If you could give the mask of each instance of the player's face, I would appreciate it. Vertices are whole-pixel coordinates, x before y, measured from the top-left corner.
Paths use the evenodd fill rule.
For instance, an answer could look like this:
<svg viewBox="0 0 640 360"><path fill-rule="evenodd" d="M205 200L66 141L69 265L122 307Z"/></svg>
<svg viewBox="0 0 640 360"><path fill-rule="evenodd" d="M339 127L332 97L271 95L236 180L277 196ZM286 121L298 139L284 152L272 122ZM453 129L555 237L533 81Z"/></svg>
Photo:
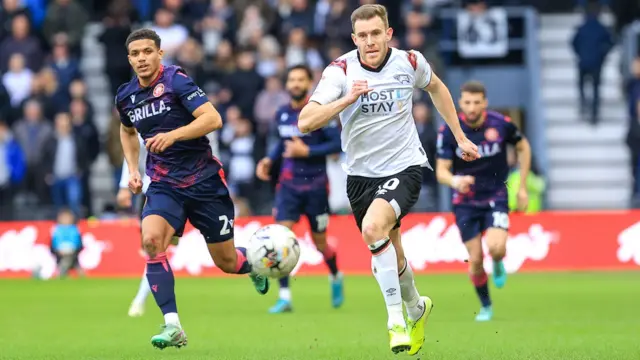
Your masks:
<svg viewBox="0 0 640 360"><path fill-rule="evenodd" d="M481 119L483 114L487 107L487 100L483 93L478 93L462 92L459 102L459 105L466 118L468 123L472 124L476 123Z"/></svg>
<svg viewBox="0 0 640 360"><path fill-rule="evenodd" d="M297 101L304 99L307 95L311 84L311 80L305 70L300 69L296 69L289 72L287 79L286 88L292 98Z"/></svg>
<svg viewBox="0 0 640 360"><path fill-rule="evenodd" d="M375 67L379 66L383 61L387 53L388 47L388 43L391 39L393 34L393 29L387 27L382 19L377 16L367 20L357 20L354 24L354 32L352 36L354 43L357 47L363 62L370 66Z"/></svg>
<svg viewBox="0 0 640 360"><path fill-rule="evenodd" d="M130 64L137 75L139 77L143 79L151 78L156 75L161 63L163 52L162 50L157 48L153 40L147 39L142 39L131 42L128 47L128 59Z"/></svg>

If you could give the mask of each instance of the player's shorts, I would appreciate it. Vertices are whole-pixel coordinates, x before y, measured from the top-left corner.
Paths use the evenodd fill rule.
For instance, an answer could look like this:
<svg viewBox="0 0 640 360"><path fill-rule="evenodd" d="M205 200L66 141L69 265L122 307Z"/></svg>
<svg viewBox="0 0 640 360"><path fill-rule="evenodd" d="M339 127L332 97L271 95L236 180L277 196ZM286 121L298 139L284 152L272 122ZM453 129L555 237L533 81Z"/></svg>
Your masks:
<svg viewBox="0 0 640 360"><path fill-rule="evenodd" d="M459 230L463 242L466 242L483 233L490 228L497 228L509 231L509 216L508 205L506 201L502 202L494 202L492 207L489 203L485 206L457 205L454 206L454 212L457 226Z"/></svg>
<svg viewBox="0 0 640 360"><path fill-rule="evenodd" d="M326 188L302 191L285 185L280 187L276 193L274 215L276 221L291 221L298 222L302 213L306 216L310 224L311 231L315 233L322 233L326 232L329 220L329 209L328 192Z"/></svg>
<svg viewBox="0 0 640 360"><path fill-rule="evenodd" d="M397 174L381 178L372 178L357 176L347 176L347 194L358 228L362 231L362 221L374 199L379 198L383 199L389 202L393 208L396 214L397 222L394 229L399 228L401 219L407 214L419 198L422 180L422 170L420 166L412 166Z"/></svg>
<svg viewBox="0 0 640 360"><path fill-rule="evenodd" d="M143 211L143 218L150 215L158 215L165 219L175 230L177 236L181 236L187 219L196 228L200 231L207 243L220 243L234 238L234 206L225 183L219 176L215 175L187 188L175 188L163 182L151 182L146 194L147 201Z"/></svg>

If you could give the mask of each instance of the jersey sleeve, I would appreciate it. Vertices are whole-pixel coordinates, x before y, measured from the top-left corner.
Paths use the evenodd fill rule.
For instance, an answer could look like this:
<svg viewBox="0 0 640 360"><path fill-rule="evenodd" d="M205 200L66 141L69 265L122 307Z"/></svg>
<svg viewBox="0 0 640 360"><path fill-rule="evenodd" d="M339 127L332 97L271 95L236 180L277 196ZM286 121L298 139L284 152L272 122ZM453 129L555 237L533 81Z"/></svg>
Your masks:
<svg viewBox="0 0 640 360"><path fill-rule="evenodd" d="M192 113L199 107L209 101L204 91L198 87L192 79L183 72L179 71L174 75L173 82L173 88L175 93L179 98L182 105L191 113Z"/></svg>
<svg viewBox="0 0 640 360"><path fill-rule="evenodd" d="M506 142L510 144L514 145L521 141L523 139L523 135L515 124L511 122L509 118L505 116L506 138Z"/></svg>
<svg viewBox="0 0 640 360"><path fill-rule="evenodd" d="M415 78L414 87L416 88L423 89L430 84L433 72L431 67L424 56L420 52L413 50L408 51L410 63L415 68Z"/></svg>
<svg viewBox="0 0 640 360"><path fill-rule="evenodd" d="M132 127L134 126L130 119L128 115L124 113L123 112L119 105L118 96L116 95L114 100L115 106L119 115L121 123L126 127Z"/></svg>
<svg viewBox="0 0 640 360"><path fill-rule="evenodd" d="M437 157L442 159L449 160L453 160L457 144L449 128L443 125L439 131L437 139Z"/></svg>
<svg viewBox="0 0 640 360"><path fill-rule="evenodd" d="M337 100L343 96L346 80L346 62L337 60L330 64L323 72L321 80L309 100L323 105L330 103Z"/></svg>
<svg viewBox="0 0 640 360"><path fill-rule="evenodd" d="M341 151L341 144L340 131L335 120L321 130L323 133L325 140L323 143L312 145L309 146L309 156L325 156L333 154L339 154Z"/></svg>

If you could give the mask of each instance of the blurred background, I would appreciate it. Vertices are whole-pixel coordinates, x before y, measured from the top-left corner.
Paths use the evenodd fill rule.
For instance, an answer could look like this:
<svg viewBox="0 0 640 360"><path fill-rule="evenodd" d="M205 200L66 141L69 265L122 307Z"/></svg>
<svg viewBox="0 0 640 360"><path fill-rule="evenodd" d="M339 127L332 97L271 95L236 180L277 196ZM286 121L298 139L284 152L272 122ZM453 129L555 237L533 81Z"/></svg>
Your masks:
<svg viewBox="0 0 640 360"><path fill-rule="evenodd" d="M0 30L0 220L30 220L53 219L59 208L69 207L81 217L106 218L134 213L131 209L119 209L115 201L123 159L118 133L120 122L113 108L114 89L132 77L124 44L128 33L140 27L151 27L161 35L166 64L181 65L207 94L224 119L224 128L216 134L239 216L271 214L273 187L254 178L254 166L273 142L273 119L276 109L289 100L282 81L287 67L303 63L315 70L316 82L327 63L353 48L349 16L354 8L365 3L386 4L395 33L393 46L421 51L457 97L461 83L473 79L485 82L491 107L512 117L532 142L534 158L531 192L535 212L544 209L619 209L640 206L640 120L640 60L638 56L640 6L637 1L535 0L456 1L442 0L1 0ZM425 92L416 92L414 110L416 125L433 164L438 117ZM423 190L415 212L448 211L448 190L437 186L434 174L425 169ZM337 160L329 161L332 212L349 213L345 190L345 177ZM60 152L75 153L72 162Z"/></svg>

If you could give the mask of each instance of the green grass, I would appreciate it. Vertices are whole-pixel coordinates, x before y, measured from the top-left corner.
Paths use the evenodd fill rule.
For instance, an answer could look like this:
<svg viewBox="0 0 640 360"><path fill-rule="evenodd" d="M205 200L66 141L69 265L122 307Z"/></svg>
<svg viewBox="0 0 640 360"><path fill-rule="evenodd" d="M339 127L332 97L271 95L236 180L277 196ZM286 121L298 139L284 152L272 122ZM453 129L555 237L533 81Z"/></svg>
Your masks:
<svg viewBox="0 0 640 360"><path fill-rule="evenodd" d="M128 305L138 286L137 280L99 280L91 279L56 281L0 280L0 359L50 360L131 359L170 359L333 360L364 360L409 358L407 354L393 355L388 349L385 307L377 285L372 277L351 277L346 279L347 301L342 309L335 310L330 307L327 279L323 277L301 277L292 283L295 313L282 315L268 315L265 310L275 301L277 287L266 297L258 296L247 278L203 279L181 278L177 280L178 305L182 322L189 337L189 346L179 350L171 348L161 351L152 348L149 341L159 328L163 318L150 297L144 318L127 318ZM435 307L429 322L427 343L415 359L498 359L521 360L525 359L602 360L640 359L640 278L638 273L592 274L524 274L511 276L505 289L493 290L495 320L489 323L474 323L474 312L480 306L465 275L421 276L416 280L420 291L432 297Z"/></svg>

